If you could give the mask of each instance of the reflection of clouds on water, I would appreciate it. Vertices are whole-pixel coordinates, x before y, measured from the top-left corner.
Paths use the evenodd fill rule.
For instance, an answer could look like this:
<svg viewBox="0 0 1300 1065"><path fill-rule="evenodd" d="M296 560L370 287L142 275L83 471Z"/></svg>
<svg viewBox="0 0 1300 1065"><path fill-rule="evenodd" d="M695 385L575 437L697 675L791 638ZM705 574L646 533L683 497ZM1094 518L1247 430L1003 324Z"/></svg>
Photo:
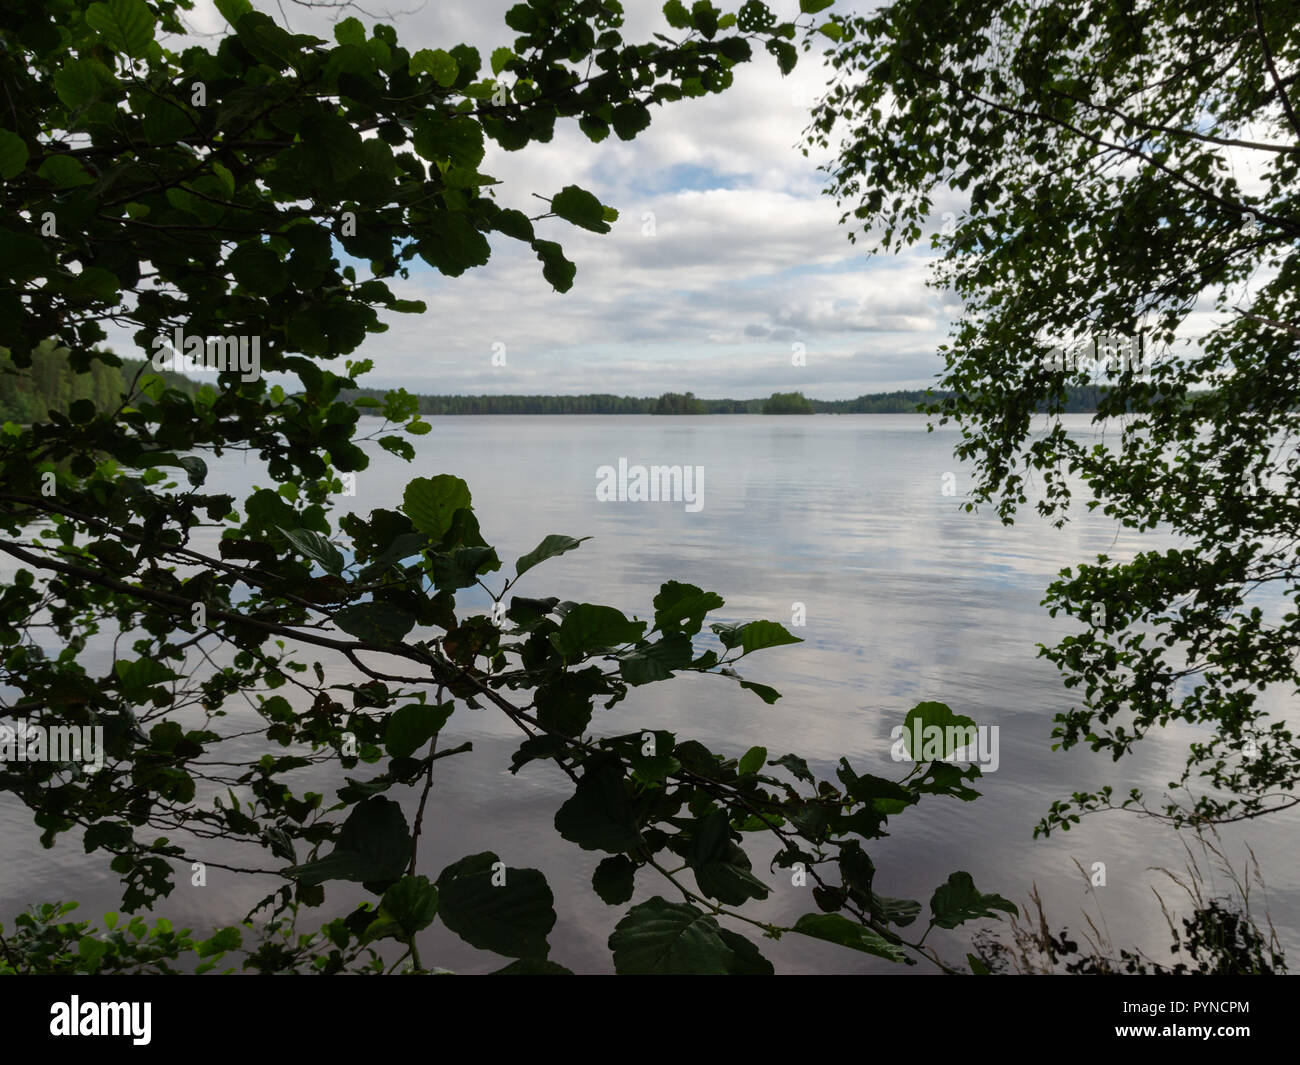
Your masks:
<svg viewBox="0 0 1300 1065"><path fill-rule="evenodd" d="M635 689L612 711L597 706L591 728L606 735L659 726L737 755L754 744L805 755L818 777L832 777L841 756L858 772L897 777L888 735L917 701L936 700L1000 733L999 769L978 781L976 802L929 798L891 822L891 836L869 844L881 893L923 901L953 870L967 869L979 887L1021 902L1037 882L1054 923L1078 927L1085 900L1073 861L1107 863L1107 887L1097 890L1115 942L1166 951L1166 928L1151 894L1150 865L1182 866L1178 839L1155 823L1118 813L1093 817L1065 834L1034 842L1031 831L1053 801L1081 788L1147 786L1155 797L1181 773L1188 741L1206 734L1181 723L1157 732L1119 765L1086 750L1050 752L1052 717L1074 704L1051 663L1035 657L1037 643L1054 643L1079 625L1063 615L1053 620L1038 603L1058 568L1105 552L1118 559L1164 540L1122 530L1081 508L1063 530L1036 519L1031 500L1014 526L1004 527L991 512L969 515L940 493L940 472L954 470L962 497L971 480L951 457L956 431L926 433L921 416L447 417L436 420L409 465L367 444L373 458L342 510L394 507L410 478L450 472L468 480L485 538L496 546L504 568L484 581L498 590L518 558L551 532L595 538L527 573L514 593L604 603L646 619L663 580L688 581L724 596L718 621L768 618L790 624L792 602L806 606L806 624L790 630L806 642L758 653L740 663L740 673L783 693L773 707L723 678L688 676ZM543 869L553 888L559 913L555 958L582 971L609 967L605 939L621 912L598 903L589 886L595 857L559 841L550 824L565 789L560 773L538 762L508 774L518 735L501 715L459 708L447 728L448 738L473 740L474 752L440 761L435 783L437 821L427 820L420 870L431 876L463 854L492 848L511 865ZM115 905L116 880L74 844L40 851L27 812L0 798L0 896L12 911L35 897L67 897L73 883L90 911ZM709 479L708 507L694 515L675 505L597 503L594 471L611 456L634 455L656 463L704 465ZM1297 943L1300 860L1290 843L1300 819L1289 813L1224 834L1230 849L1248 839L1257 849L1270 890L1272 915L1284 942ZM227 878L220 892L177 891L168 902L189 923L239 919L270 888ZM876 969L876 961L797 937L763 945L780 969ZM753 837L754 870L775 889L757 913L788 920L816 908L786 873L768 874L769 848ZM241 455L210 459L210 490L243 493L266 477ZM493 968L438 932L435 964ZM339 782L336 770L313 767L294 783L329 793ZM477 587L458 595L461 611L486 612L491 599ZM1089 440L1096 432L1085 415L1065 421ZM326 678L351 683L353 672L332 663ZM642 875L635 902L662 889ZM331 887L330 914L353 896Z"/></svg>

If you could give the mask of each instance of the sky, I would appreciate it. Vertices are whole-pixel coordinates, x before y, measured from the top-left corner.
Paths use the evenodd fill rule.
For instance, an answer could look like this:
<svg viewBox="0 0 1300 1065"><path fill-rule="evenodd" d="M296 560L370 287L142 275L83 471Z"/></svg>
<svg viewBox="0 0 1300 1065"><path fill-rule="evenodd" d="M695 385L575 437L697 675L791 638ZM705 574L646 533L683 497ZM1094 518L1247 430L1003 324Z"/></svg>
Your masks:
<svg viewBox="0 0 1300 1065"><path fill-rule="evenodd" d="M553 141L506 153L490 141L481 171L498 178L497 201L535 217L544 208L534 194L547 197L575 183L621 213L610 234L593 234L556 219L538 223L539 236L559 240L578 269L574 287L563 295L552 290L530 248L494 233L491 263L456 278L444 277L416 258L409 279L389 282L399 296L427 302L424 315L383 314L390 331L370 337L357 354L375 362L362 384L436 394L573 394L591 392L644 396L690 391L704 398L749 398L788 390L827 400L932 385L943 363L936 352L957 309L951 295L927 286L929 242L902 254L868 258L864 243L852 244L818 166L827 156L801 152L810 107L829 79L817 50L802 54L794 73L783 78L771 56L760 50L753 61L737 66L734 86L721 94L652 108L653 123L633 141L590 142L571 119L559 122ZM408 51L470 43L485 57L514 38L503 17L514 0L383 1L363 8L395 28ZM370 25L377 20L354 8L332 13L307 9L290 1L254 0L255 5L292 29L331 39L330 22L351 15ZM657 31L672 35L656 0L626 0L625 40L641 42ZM208 0L198 0L188 20L198 33L219 33L226 23ZM799 0L769 3L782 19L796 17ZM939 200L933 221L936 232L954 205Z"/></svg>

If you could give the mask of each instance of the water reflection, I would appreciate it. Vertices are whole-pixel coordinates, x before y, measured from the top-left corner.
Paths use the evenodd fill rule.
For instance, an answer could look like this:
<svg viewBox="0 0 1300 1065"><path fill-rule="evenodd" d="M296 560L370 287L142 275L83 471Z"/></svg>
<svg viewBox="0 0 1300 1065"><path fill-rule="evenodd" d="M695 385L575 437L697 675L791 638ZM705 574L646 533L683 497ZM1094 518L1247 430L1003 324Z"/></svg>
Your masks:
<svg viewBox="0 0 1300 1065"><path fill-rule="evenodd" d="M1108 884L1099 897L1114 941L1163 954L1167 941L1147 867L1182 862L1178 840L1156 824L1121 815L1092 818L1066 835L1034 842L1031 829L1053 800L1079 788L1159 786L1179 775L1192 727L1171 726L1118 766L1084 752L1050 753L1051 715L1072 705L1051 664L1035 658L1036 646L1070 631L1069 619L1050 619L1039 603L1057 569L1104 551L1119 559L1162 539L1126 531L1079 506L1069 527L1054 530L1025 507L1022 522L1008 529L992 515L958 510L971 478L951 457L958 431L927 432L920 416L863 415L832 417L467 417L438 419L410 465L378 450L344 510L395 507L410 477L453 472L469 482L482 528L511 573L513 561L551 532L594 537L576 552L548 561L521 581L518 593L606 603L646 618L659 583L672 578L716 591L727 600L721 621L766 617L789 624L796 604L805 607L804 643L747 658L745 674L784 693L774 707L720 679L691 676L639 689L612 711L597 710L592 728L611 734L658 726L738 754L754 744L803 753L821 776L846 756L857 771L899 776L889 757L889 731L917 701L934 698L1001 732L1001 763L974 804L931 798L895 821L895 834L870 846L882 894L923 900L955 869L967 869L980 887L1021 901L1036 882L1055 922L1076 927L1086 899L1072 859L1107 864ZM589 886L597 857L558 840L550 820L566 793L561 773L534 762L513 778L506 769L518 740L508 720L488 712L459 709L447 729L449 741L473 740L474 753L439 762L420 867L430 876L464 853L493 849L511 865L541 868L553 887L559 916L552 957L581 972L610 969L606 937L621 913L598 902ZM7 797L0 800L0 901L6 914L38 898L77 897L90 915L116 905L116 879L66 838L53 852L40 850L29 814ZM1300 863L1294 843L1300 816L1292 812L1224 834L1231 853L1244 857L1243 841L1254 845L1269 883L1272 918L1285 945L1300 944ZM622 457L631 463L701 465L707 470L704 509L691 514L679 503L598 503L595 470ZM212 871L206 890L181 882L161 911L198 927L237 919L274 885ZM780 971L904 971L800 936L763 946ZM242 455L210 460L211 490L243 494L266 477ZM497 966L440 930L422 955L448 968L485 971ZM784 874L763 876L775 891L757 911L790 921L815 906ZM635 901L668 890L642 873ZM1066 419L1080 436L1095 436L1084 415ZM936 940L944 953L961 958L962 940ZM465 591L462 605L483 608L488 596ZM953 473L957 496L942 495L942 477ZM349 896L331 887L331 912ZM766 853L754 846L755 869L763 873ZM355 679L335 664L331 679Z"/></svg>

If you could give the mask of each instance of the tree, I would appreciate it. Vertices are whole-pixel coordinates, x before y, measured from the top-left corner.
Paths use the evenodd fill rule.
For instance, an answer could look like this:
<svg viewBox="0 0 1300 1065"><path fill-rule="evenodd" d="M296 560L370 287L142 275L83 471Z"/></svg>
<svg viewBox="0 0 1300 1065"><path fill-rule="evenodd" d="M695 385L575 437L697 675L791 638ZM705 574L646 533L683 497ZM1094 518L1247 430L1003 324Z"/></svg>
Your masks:
<svg viewBox="0 0 1300 1065"><path fill-rule="evenodd" d="M696 415L705 413L705 406L690 392L682 394L678 393L664 393L655 402L651 414L687 414Z"/></svg>
<svg viewBox="0 0 1300 1065"><path fill-rule="evenodd" d="M798 391L790 393L775 393L763 404L762 414L813 414L814 410L812 403Z"/></svg>
<svg viewBox="0 0 1300 1065"><path fill-rule="evenodd" d="M1084 743L1119 760L1156 727L1178 720L1213 730L1191 744L1180 783L1189 797L1165 797L1159 814L1178 824L1254 817L1294 805L1300 758L1292 732L1265 700L1295 693L1300 649L1300 490L1297 272L1300 42L1295 5L1274 0L1235 5L1107 0L1079 4L955 1L940 16L926 0L900 0L868 16L837 19L827 31L837 80L816 113L810 139L824 146L844 123L830 188L851 218L891 250L923 240L941 186L961 192L967 205L931 237L940 254L935 281L960 295L964 312L943 352L942 386L954 394L930 404L941 425L953 419L963 430L958 455L976 465L975 503L990 503L1007 524L1029 499L1028 478L1041 478L1034 508L1059 526L1066 521L1076 472L1101 510L1125 528L1169 530L1184 546L1066 568L1047 591L1046 606L1080 620L1081 631L1042 651L1081 694L1080 705L1057 717L1059 747ZM1059 419L1069 387L1104 379L1096 419L1110 419L1105 446L1070 438ZM1055 803L1038 829L1068 828L1082 813L1112 806L1110 788ZM1208 334L1192 337L1193 313L1218 312ZM1150 809L1137 789L1118 805ZM1047 411L1046 429L1030 421L1039 409Z"/></svg>
<svg viewBox="0 0 1300 1065"><path fill-rule="evenodd" d="M629 909L609 941L617 971L771 972L757 947L719 917L775 935L789 930L897 961L936 956L921 938L904 938L922 904L878 895L864 842L925 794L972 799L979 768L918 761L900 783L858 773L844 760L834 782L816 780L802 759L755 747L734 757L657 728L599 729L594 703L613 708L632 688L691 671L738 683L768 704L779 694L736 673L736 662L755 651L800 642L776 622L705 621L725 604L720 595L668 579L641 620L608 606L518 595L515 586L543 561L580 547L581 538L547 535L494 590L492 615L458 612L455 592L493 579L503 562L481 534L467 484L447 474L412 479L399 509L332 515L342 476L368 464L355 436L362 411L381 412L380 446L410 460L409 435L429 430L405 391L340 400L371 364L345 358L383 325L377 312L421 313L388 287L416 256L453 278L489 259L488 233L527 243L557 291L571 287L577 268L523 213L499 206L481 165L486 137L512 151L551 137L556 121L575 118L590 139L632 138L650 122L650 105L724 90L756 41L789 71L798 29L751 0L732 16L706 2L664 7L677 38L626 44L615 0L532 0L506 13L515 41L492 52L490 78L471 47L403 49L393 27L341 20L332 43L287 31L243 0L216 0L231 29L213 48L168 49L185 0L41 0L0 10L4 227L0 239L0 339L20 369L47 340L63 345L78 376L122 361L100 347L105 318L131 327L146 354L108 411L85 399L0 435L0 549L22 567L0 590L0 681L5 687L2 786L32 809L45 846L73 830L123 878L125 910L149 908L172 890L175 865L188 871L214 836L253 852L237 869L278 883L248 920L199 942L170 930L147 951L61 920L67 907L49 904L19 923L25 955L4 963L21 971L70 965L80 971L160 967L192 947L209 965L242 948L246 966L270 971L383 968L374 944L393 939L420 972L419 933L437 919L474 946L517 959L506 972L547 972L554 904L544 877L484 851L448 865L433 882L418 872L418 848L436 763L468 750L443 731L459 706L494 708L525 734L511 770L543 760L573 784L554 821L559 837L601 855L592 887L611 906L629 902L637 875L663 875L680 902L656 896ZM736 910L769 893L741 843L756 831L776 840L776 866L808 879L818 909L787 930ZM204 491L207 451L256 450L274 483L241 500ZM935 891L928 927L951 928L1010 907L957 872ZM15 758L16 742L52 729L101 729L105 766L93 773L77 757ZM184 393L153 371L171 350L160 338L225 360L212 387ZM331 881L360 882L372 900L303 937L293 927L300 908L320 907ZM550 216L603 233L617 214L573 184L550 196ZM307 789L295 772L330 761L347 771L333 801ZM111 667L100 673L86 652L90 635L119 633ZM250 726L227 719L229 703L255 715L260 758L239 757ZM927 702L908 715L912 725L966 720ZM352 681L331 684L310 651L351 665ZM219 558L192 546L197 529L221 527ZM297 376L301 389L267 385L268 371ZM260 947L243 942L265 908ZM340 266L339 250L371 267Z"/></svg>

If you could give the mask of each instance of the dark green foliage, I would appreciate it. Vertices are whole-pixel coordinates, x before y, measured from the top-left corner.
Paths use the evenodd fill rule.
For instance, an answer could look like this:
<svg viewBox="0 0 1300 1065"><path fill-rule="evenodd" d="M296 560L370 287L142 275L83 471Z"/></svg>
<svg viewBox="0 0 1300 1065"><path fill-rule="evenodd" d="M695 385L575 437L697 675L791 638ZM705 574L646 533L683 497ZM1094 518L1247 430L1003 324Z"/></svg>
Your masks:
<svg viewBox="0 0 1300 1065"><path fill-rule="evenodd" d="M1300 286L1300 135L1295 78L1300 58L1300 9L1292 2L1048 2L955 0L939 15L930 0L901 0L864 16L838 17L825 29L836 82L816 112L810 139L823 147L848 130L828 186L854 225L873 230L883 251L926 241L941 252L934 281L961 302L932 414L962 430L957 453L977 474L968 508L988 503L1007 524L1035 491L1037 513L1063 525L1080 478L1094 507L1127 530L1163 529L1179 540L1180 550L1140 550L1132 559L1105 556L1061 572L1044 605L1078 620L1080 631L1040 651L1058 667L1080 704L1056 718L1059 747L1087 746L1118 761L1154 730L1175 722L1197 727L1181 776L1154 809L1136 789L1117 804L1108 788L1054 803L1038 831L1067 829L1085 813L1117 805L1151 812L1180 825L1252 818L1295 805L1300 761L1292 723L1270 714L1269 697L1292 698L1300 685ZM1073 339L1125 338L1138 363L1116 367L1096 402L1106 439L1071 437L1059 417L1090 373L1050 350ZM933 217L941 185L960 192L968 205L943 223Z"/></svg>
<svg viewBox="0 0 1300 1065"><path fill-rule="evenodd" d="M454 396L416 395L419 413L426 415L509 414L761 414L771 399L702 399L690 394L666 393L659 397L622 397L605 394L575 395L500 395ZM944 398L948 393L921 390L862 395L852 400L833 400L807 399L813 413L916 413L925 410L929 401ZM1085 385L1070 389L1064 410L1068 412L1090 412L1096 409L1101 386ZM379 389L346 390L342 396L355 400L360 395L380 401L388 393Z"/></svg>
<svg viewBox="0 0 1300 1065"><path fill-rule="evenodd" d="M380 446L406 460L429 425L408 393L358 394L370 361L348 359L389 313L423 312L389 288L417 256L452 278L486 262L498 237L526 243L557 290L571 286L577 268L521 214L500 208L480 167L488 138L509 151L551 139L557 122L574 118L591 139L635 137L659 104L725 90L756 41L788 70L796 28L750 0L738 20L705 2L668 8L681 40L625 45L614 0L533 0L506 13L515 39L491 54L492 80L472 47L403 49L392 27L341 19L331 42L288 32L244 0L217 0L231 32L176 52L180 0L20 0L0 7L0 178L0 341L48 410L0 433L0 547L17 569L0 588L0 717L8 726L102 728L104 764L97 772L76 761L9 761L0 786L30 810L46 847L76 831L121 879L126 911L155 907L216 839L277 886L235 927L198 942L162 921L103 939L53 905L17 919L18 935L0 940L0 971L156 971L192 953L210 963L240 949L244 968L265 972L426 971L418 938L435 920L475 947L518 959L502 973L546 972L555 908L543 875L481 852L452 863L432 882L418 871L420 838L438 819L426 808L439 760L470 750L452 738L467 708L498 712L524 734L510 770L547 773L574 786L555 822L579 851L602 852L596 891L621 906L636 875L661 877L683 900L633 906L610 943L618 971L772 972L753 942L719 922L746 921L772 937L787 931L732 910L770 891L744 846L756 831L777 841L778 861L830 891L844 848L884 835L886 819L927 795L973 796L918 764L885 808L850 770L810 788L764 771L764 755L734 756L612 714L632 685L662 683L685 671L744 685L769 704L779 694L735 672L745 654L798 641L775 622L706 621L723 597L669 580L636 617L610 606L510 594L541 562L580 546L581 538L550 534L505 577L460 478L436 473L411 480L397 509L335 514L342 475L369 465L355 434L363 410L382 415ZM261 363L253 373L226 367L196 391L144 373L123 405L100 322L112 315L148 353L160 336L257 338ZM830 908L905 959L936 957L895 930L916 916L905 903L888 910L844 884ZM205 454L258 453L270 483L240 500L207 491ZM568 185L550 200L554 216L598 232L618 216L588 193ZM339 882L360 885L368 900L305 935L292 922L336 899ZM481 582L505 610L488 615L459 608L454 592ZM112 664L102 668L87 647L95 634L116 634ZM308 788L309 779L329 779L332 796ZM297 381L269 387L272 370Z"/></svg>
<svg viewBox="0 0 1300 1065"><path fill-rule="evenodd" d="M67 415L76 401L87 400L94 413L111 413L128 402L149 402L148 397L139 388L146 375L161 378L165 387L175 389L193 397L201 387L201 383L171 370L156 373L145 361L121 358L119 366L96 360L90 363L87 372L73 370L68 358L68 350L46 340L33 351L31 366L19 369L8 355L0 349L0 421L12 421L21 425L47 422L51 410Z"/></svg>
<svg viewBox="0 0 1300 1065"><path fill-rule="evenodd" d="M652 413L657 414L682 414L695 415L707 413L705 405L695 397L693 393L688 393L683 394L675 393L666 393L660 396L653 406Z"/></svg>
<svg viewBox="0 0 1300 1065"><path fill-rule="evenodd" d="M313 934L296 934L291 921L278 919L256 928L251 924L222 927L206 939L197 939L189 928L177 930L167 918L157 918L151 923L139 915L124 920L118 913L105 913L102 924L66 919L77 903L44 903L16 916L10 929L0 923L0 975L25 974L171 974L248 971L267 973L384 972L384 964L377 951L360 936L353 936L344 920L335 921ZM237 952L244 956L237 966L233 954ZM366 911L358 911L364 917L373 917Z"/></svg>
<svg viewBox="0 0 1300 1065"><path fill-rule="evenodd" d="M762 413L767 414L809 414L814 413L814 408L811 402L799 392L790 393L775 393L763 404Z"/></svg>
<svg viewBox="0 0 1300 1065"><path fill-rule="evenodd" d="M1065 972L1077 975L1106 975L1116 973L1131 975L1183 975L1238 976L1279 975L1287 973L1285 958L1247 916L1213 898L1190 916L1181 918L1182 932L1174 931L1170 952L1176 955L1185 951L1190 960L1168 965L1153 961L1134 951L1122 948L1117 959L1102 958L1081 950L1077 941L1070 938L1066 928L1055 937L1048 933L1051 950Z"/></svg>
<svg viewBox="0 0 1300 1065"><path fill-rule="evenodd" d="M1179 959L1170 965L1152 959L1139 950L1111 948L1108 942L1100 943L1090 934L1084 934L1085 947L1070 935L1067 927L1054 934L1044 918L1026 927L1013 922L1013 943L1003 942L990 931L981 930L972 937L978 954L968 956L976 972L976 963L989 973L1031 972L1082 975L1173 975L1240 976L1284 975L1289 969L1271 923L1261 929L1243 899L1199 898L1190 915L1179 918L1178 925L1166 914L1171 940L1169 954Z"/></svg>

